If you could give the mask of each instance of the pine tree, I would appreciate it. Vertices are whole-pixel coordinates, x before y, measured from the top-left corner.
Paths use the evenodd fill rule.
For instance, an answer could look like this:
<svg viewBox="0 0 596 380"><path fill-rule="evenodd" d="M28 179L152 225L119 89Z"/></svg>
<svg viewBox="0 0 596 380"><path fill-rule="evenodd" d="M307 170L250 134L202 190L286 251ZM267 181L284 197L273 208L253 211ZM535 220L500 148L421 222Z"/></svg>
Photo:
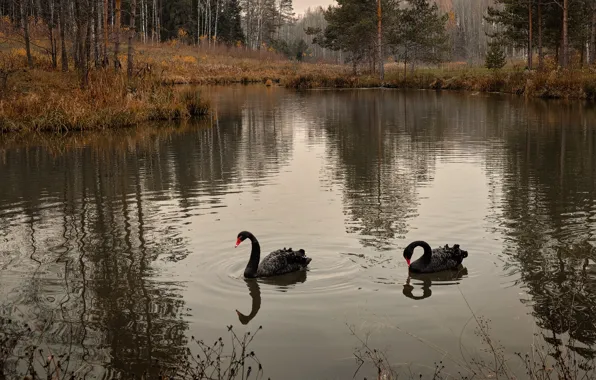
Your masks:
<svg viewBox="0 0 596 380"><path fill-rule="evenodd" d="M446 23L449 15L445 14L441 15L436 3L432 3L428 0L407 0L410 6L405 9L397 11L397 22L394 23L387 40L392 47L393 52L404 61L404 70L407 64L416 62L435 63L441 62L445 58L445 54L448 50L449 37L446 32Z"/></svg>
<svg viewBox="0 0 596 380"><path fill-rule="evenodd" d="M486 56L485 65L487 68L495 70L500 69L505 65L506 61L506 56L504 50L499 42L490 42L489 45L489 49Z"/></svg>
<svg viewBox="0 0 596 380"><path fill-rule="evenodd" d="M299 39L298 41L297 39L294 45L294 54L295 58L299 61L303 60L305 56L309 54L309 48L307 44L303 39Z"/></svg>
<svg viewBox="0 0 596 380"><path fill-rule="evenodd" d="M338 5L329 7L324 16L327 23L326 29L322 30L319 28L307 28L307 34L313 36L313 42L323 47L333 50L339 50L350 53L354 72L356 72L357 65L372 51L375 43L376 31L376 1L372 0L337 0Z"/></svg>
<svg viewBox="0 0 596 380"><path fill-rule="evenodd" d="M238 42L245 43L245 38L241 23L241 8L238 0L228 0L224 5L224 9L220 16L220 25L218 33L218 39L228 44L234 44Z"/></svg>
<svg viewBox="0 0 596 380"><path fill-rule="evenodd" d="M279 32L284 24L288 24L292 22L295 14L294 15L292 0L280 0L278 14L278 26L277 24L278 32L278 39L286 36L279 36Z"/></svg>

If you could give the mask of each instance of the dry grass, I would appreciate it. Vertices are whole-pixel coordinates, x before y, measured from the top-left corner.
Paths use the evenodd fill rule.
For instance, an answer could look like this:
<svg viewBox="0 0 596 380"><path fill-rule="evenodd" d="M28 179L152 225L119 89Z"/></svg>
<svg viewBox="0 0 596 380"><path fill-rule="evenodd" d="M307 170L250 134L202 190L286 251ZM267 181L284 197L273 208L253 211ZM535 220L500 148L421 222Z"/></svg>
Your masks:
<svg viewBox="0 0 596 380"><path fill-rule="evenodd" d="M76 74L33 70L17 72L10 80L9 89L0 99L0 131L61 131L99 129L131 126L150 120L180 120L207 114L210 106L195 89L178 89L171 86L163 86L154 78L150 77L128 81L124 75L102 70L90 72L89 87L85 89L79 89Z"/></svg>
<svg viewBox="0 0 596 380"><path fill-rule="evenodd" d="M203 85L241 83L266 83L270 81L274 83L286 83L291 78L301 75L328 78L335 76L348 76L349 70L343 66L319 63L301 63L287 60L282 56L274 52L266 50L256 51L247 50L243 47L229 47L222 45L204 46L200 47L185 45L160 44L160 45L146 45L138 47L137 62L146 67L151 67L153 72L158 75L163 83L174 84L196 84ZM123 55L122 60L126 61Z"/></svg>
<svg viewBox="0 0 596 380"><path fill-rule="evenodd" d="M117 376L126 379L182 379L205 380L264 379L263 367L257 356L250 346L254 338L263 328L259 326L252 334L250 331L238 336L231 325L226 328L230 338L219 337L214 343L192 338L193 348L187 346L185 356L175 358L176 363L165 363L155 358L151 364L147 363L144 373L127 373L116 370ZM64 352L53 352L48 345L40 342L44 331L37 327L22 322L0 317L0 379L35 379L68 380L88 379L94 363L85 360L81 360L71 348L65 347Z"/></svg>
<svg viewBox="0 0 596 380"><path fill-rule="evenodd" d="M555 69L548 71L535 71L531 72L513 69L492 72L481 68L444 71L446 70L421 69L409 74L404 80L403 73L397 70L388 70L382 86L390 88L403 88L470 91L477 92L496 92L516 94L531 97L561 99L579 99L596 100L596 72L589 68L570 71ZM302 74L288 78L284 85L291 88L302 89L324 87L346 88L367 87L376 87L381 85L378 79L369 75L352 76L348 74L339 74L332 71L322 75Z"/></svg>

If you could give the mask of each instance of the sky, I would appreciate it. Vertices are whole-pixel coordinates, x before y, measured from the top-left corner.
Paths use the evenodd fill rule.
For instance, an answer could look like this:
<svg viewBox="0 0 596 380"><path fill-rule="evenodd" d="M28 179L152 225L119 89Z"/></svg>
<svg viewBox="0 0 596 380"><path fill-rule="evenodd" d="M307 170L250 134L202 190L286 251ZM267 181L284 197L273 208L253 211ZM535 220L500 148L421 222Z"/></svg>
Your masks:
<svg viewBox="0 0 596 380"><path fill-rule="evenodd" d="M315 8L319 6L323 6L325 8L333 2L336 2L333 0L293 0L293 5L296 16L303 14L308 7Z"/></svg>

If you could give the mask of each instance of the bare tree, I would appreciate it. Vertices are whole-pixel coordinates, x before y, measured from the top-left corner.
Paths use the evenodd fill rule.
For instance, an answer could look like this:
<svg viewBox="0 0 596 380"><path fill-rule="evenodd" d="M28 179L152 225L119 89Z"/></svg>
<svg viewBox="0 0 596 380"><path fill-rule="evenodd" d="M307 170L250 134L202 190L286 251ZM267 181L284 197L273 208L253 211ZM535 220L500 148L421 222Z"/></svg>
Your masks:
<svg viewBox="0 0 596 380"><path fill-rule="evenodd" d="M377 43L379 66L379 77L382 82L384 79L384 64L382 46L382 13L381 0L377 0Z"/></svg>
<svg viewBox="0 0 596 380"><path fill-rule="evenodd" d="M67 0L59 0L59 26L60 30L61 50L61 55L62 71L66 73L69 69L67 51L66 47L65 30L66 28L65 15L67 4Z"/></svg>
<svg viewBox="0 0 596 380"><path fill-rule="evenodd" d="M108 36L108 0L104 0L103 5L103 31L104 35L103 58L103 64L104 66L108 66L109 62L108 53L108 41L109 43Z"/></svg>
<svg viewBox="0 0 596 380"><path fill-rule="evenodd" d="M119 60L118 56L120 52L120 38L121 16L121 0L115 0L115 22L114 29L115 33L114 40L115 38L114 65L116 72L121 68L121 64Z"/></svg>
<svg viewBox="0 0 596 380"><path fill-rule="evenodd" d="M24 39L26 51L28 66L33 69L33 62L31 53L30 42L28 15L29 0L20 0L20 16L23 30L24 34Z"/></svg>
<svg viewBox="0 0 596 380"><path fill-rule="evenodd" d="M562 66L567 67L569 63L569 52L568 29L568 0L563 0L563 43L562 50L563 48L562 61Z"/></svg>
<svg viewBox="0 0 596 380"><path fill-rule="evenodd" d="M533 59L533 49L532 42L533 38L532 7L532 0L527 0L528 6L528 20L529 24L528 35L528 69L532 71Z"/></svg>
<svg viewBox="0 0 596 380"><path fill-rule="evenodd" d="M593 0L591 10L592 13L590 29L590 47L589 62L592 66L596 61L596 0Z"/></svg>
<svg viewBox="0 0 596 380"><path fill-rule="evenodd" d="M538 49L539 69L542 69L543 67L544 54L543 53L543 28L542 5L542 0L538 0Z"/></svg>
<svg viewBox="0 0 596 380"><path fill-rule="evenodd" d="M128 34L128 60L127 69L128 79L132 78L134 67L134 52L133 41L136 33L136 26L135 22L137 1L136 0L132 0L131 4L130 17L130 30Z"/></svg>

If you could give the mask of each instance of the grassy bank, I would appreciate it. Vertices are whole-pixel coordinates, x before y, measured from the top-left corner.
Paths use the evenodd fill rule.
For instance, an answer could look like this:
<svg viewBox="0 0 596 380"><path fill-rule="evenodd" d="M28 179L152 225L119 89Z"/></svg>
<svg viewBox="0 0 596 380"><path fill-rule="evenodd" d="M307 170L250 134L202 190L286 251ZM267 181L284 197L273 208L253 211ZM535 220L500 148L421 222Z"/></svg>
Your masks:
<svg viewBox="0 0 596 380"><path fill-rule="evenodd" d="M28 70L16 73L10 82L11 89L0 98L0 131L57 131L86 130L132 126L145 121L185 119L206 114L210 106L197 90L176 88L162 85L154 79L130 81L126 79L125 74L118 74L108 71L90 72L89 85L86 89L79 88L75 73L62 73L39 70Z"/></svg>
<svg viewBox="0 0 596 380"><path fill-rule="evenodd" d="M592 100L596 99L596 72L592 69L563 70L557 69L538 71L525 71L518 68L510 67L506 69L495 71L479 68L461 68L453 70L435 69L423 69L408 73L404 78L403 72L394 66L388 65L383 83L376 78L369 75L352 76L344 74L322 75L304 74L291 77L284 83L287 87L299 89L318 88L322 87L343 88L376 87L382 85L389 88L398 88L440 90L452 90L482 92L495 92L522 95L529 97L563 99L583 99Z"/></svg>
<svg viewBox="0 0 596 380"><path fill-rule="evenodd" d="M541 71L524 71L521 66L510 66L498 71L470 67L463 65L446 64L439 68L422 68L404 75L403 66L396 63L387 63L385 80L382 84L376 76L365 73L353 74L350 67L323 63L301 63L288 60L271 51L251 51L236 47L217 46L200 48L170 43L157 45L136 45L135 76L129 80L123 72L115 73L112 68L90 70L88 87L81 90L76 72L62 72L52 68L48 57L40 54L34 55L34 69L28 69L24 49L16 47L0 48L0 74L10 72L0 83L0 131L55 131L99 129L129 126L147 121L183 119L208 113L209 104L198 92L181 88L175 84L195 84L199 85L245 83L258 83L270 85L280 85L293 89L378 87L447 90L512 93L529 97L596 100L596 71L590 68L569 70L562 70L551 64ZM126 68L126 53L119 57Z"/></svg>
<svg viewBox="0 0 596 380"><path fill-rule="evenodd" d="M350 66L338 65L327 63L314 63L289 61L277 54L266 51L249 51L239 48L221 46L196 48L169 44L170 45L151 46L140 48L139 60L144 65L150 67L161 79L162 83L173 84L197 84L201 85L241 83L271 83L295 89L332 88L366 88L383 86L393 88L495 92L523 95L528 97L596 100L596 71L592 68L576 68L564 71L551 61L547 61L543 70L525 71L523 62L511 62L502 69L495 71L480 67L475 67L460 63L448 63L432 68L424 67L408 72L404 75L403 65L399 63L387 63L385 67L385 79L382 83L376 75L361 71L355 76Z"/></svg>

